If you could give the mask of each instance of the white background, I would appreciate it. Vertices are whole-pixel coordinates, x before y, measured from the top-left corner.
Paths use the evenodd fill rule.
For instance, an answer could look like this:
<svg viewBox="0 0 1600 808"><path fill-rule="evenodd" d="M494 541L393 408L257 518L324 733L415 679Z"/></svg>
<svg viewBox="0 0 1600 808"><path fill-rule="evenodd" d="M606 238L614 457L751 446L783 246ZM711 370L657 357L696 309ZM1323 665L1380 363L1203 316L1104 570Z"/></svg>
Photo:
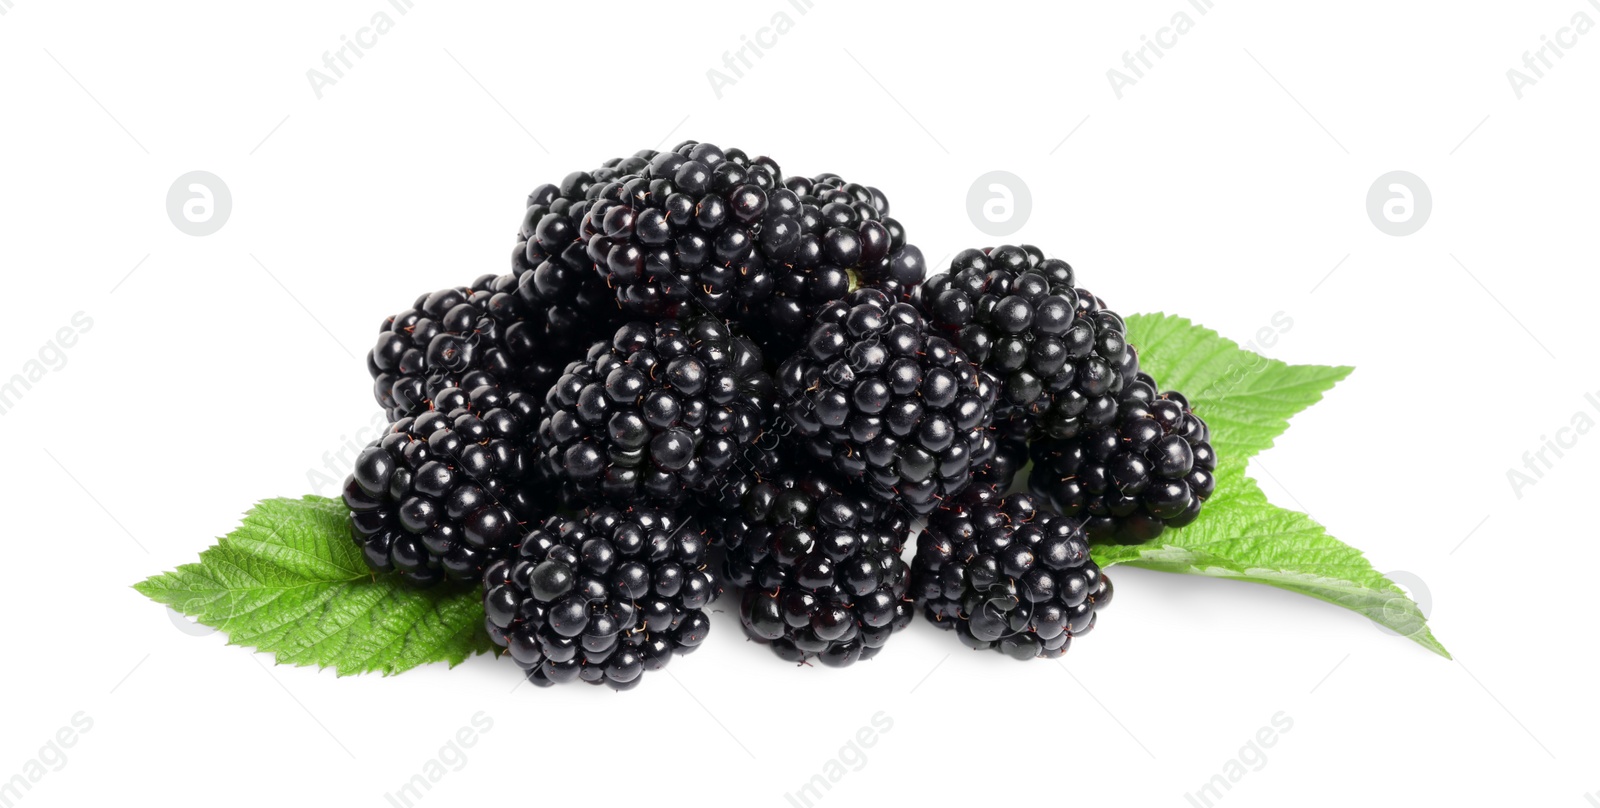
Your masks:
<svg viewBox="0 0 1600 808"><path fill-rule="evenodd" d="M1182 805L1280 712L1294 723L1220 804L1600 804L1594 680L1595 489L1600 435L1587 434L1518 498L1506 474L1579 412L1600 385L1594 354L1597 32L1586 34L1518 100L1505 74L1580 11L1600 22L1587 0L1509 3L1492 12L1446 3L1285 4L1220 0L1203 16L1182 0L1135 4L982 4L956 13L819 0L803 15L782 0L749 3L455 4L422 0L319 100L305 76L388 1L253 3L0 1L0 260L6 282L0 379L17 372L81 310L94 324L4 417L4 698L0 779L10 779L80 710L94 725L18 805L123 802L382 805L481 710L494 724L422 804L731 803L780 806L881 711L893 725L818 805L996 803ZM726 601L705 647L625 695L598 688L520 689L515 667L486 658L386 679L272 666L266 657L183 631L128 585L192 559L257 499L308 493L323 462L376 417L361 357L382 319L422 292L504 270L527 190L604 159L693 137L773 155L789 173L836 172L883 188L931 262L994 241L967 218L968 185L992 169L1018 174L1032 191L1032 213L1015 237L1074 263L1081 282L1122 310L1179 312L1246 343L1280 311L1294 322L1264 353L1289 361L1358 367L1252 467L1275 503L1308 512L1414 590L1453 664L1336 607L1264 587L1119 569L1115 604L1061 665L973 653L919 622L872 662L844 670L792 668L743 638ZM191 169L220 175L234 196L230 221L206 238L182 234L164 211L168 186ZM1368 186L1391 169L1418 174L1433 193L1432 216L1414 236L1384 235L1366 215ZM1105 74L1184 9L1194 26L1118 100ZM705 74L783 10L794 24L719 100Z"/></svg>

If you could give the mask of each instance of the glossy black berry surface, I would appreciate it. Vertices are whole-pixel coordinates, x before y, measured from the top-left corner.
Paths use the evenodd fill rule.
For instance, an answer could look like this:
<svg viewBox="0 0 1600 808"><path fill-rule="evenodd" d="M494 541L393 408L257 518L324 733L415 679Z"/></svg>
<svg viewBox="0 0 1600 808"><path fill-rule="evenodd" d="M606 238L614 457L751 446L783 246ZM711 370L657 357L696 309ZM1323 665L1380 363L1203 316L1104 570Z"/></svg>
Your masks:
<svg viewBox="0 0 1600 808"><path fill-rule="evenodd" d="M693 499L734 508L748 481L771 469L772 462L761 441L776 414L773 379L764 371L760 349L719 319L702 318L689 321L632 322L620 327L609 341L596 343L583 360L571 364L548 392L537 436L540 473L570 508L603 502L622 507L646 503L676 506Z"/></svg>
<svg viewBox="0 0 1600 808"><path fill-rule="evenodd" d="M780 658L799 663L813 658L838 668L877 655L892 634L910 623L915 607L907 596L910 569L900 557L911 528L911 516L902 509L841 489L817 472L788 473L758 484L745 494L740 512L716 515L707 519L708 536L725 550L724 563L728 580L742 589L740 615L747 636L768 645Z"/></svg>
<svg viewBox="0 0 1600 808"><path fill-rule="evenodd" d="M530 682L543 686L578 680L623 691L638 685L644 672L662 669L674 654L688 653L700 645L710 628L704 609L720 592L707 565L705 539L684 517L669 510L645 508L623 510L600 505L576 517L554 516L523 537L515 557L494 562L483 574L486 623L490 636L525 672Z"/></svg>
<svg viewBox="0 0 1600 808"><path fill-rule="evenodd" d="M550 508L533 480L526 447L536 415L533 399L522 393L506 393L486 385L469 393L457 388L440 389L431 403L437 408L393 423L385 434L361 452L343 490L353 536L369 566L377 572L397 572L414 585L430 585L446 579L476 582L489 562L508 554L522 533L522 523L540 519Z"/></svg>
<svg viewBox="0 0 1600 808"><path fill-rule="evenodd" d="M992 432L995 450L989 461L975 468L972 485L993 487L1001 491L1009 490L1030 460L1029 447L1029 430L1026 422L1020 419L998 420Z"/></svg>
<svg viewBox="0 0 1600 808"><path fill-rule="evenodd" d="M1092 540L1136 545L1158 537L1166 528L1177 528L1192 523L1215 488L1216 455L1209 441L1209 428L1179 392L1158 393L1154 380L1141 373L1121 396L1117 422L1070 439L1037 441L1029 448L1034 464L1029 480L1030 490L1065 515L1082 519L1085 531Z"/></svg>
<svg viewBox="0 0 1600 808"><path fill-rule="evenodd" d="M1022 420L1032 432L1064 439L1111 423L1115 416L1117 396L1138 371L1137 354L1127 342L1124 321L1091 293L1076 286L1076 274L1067 262L1046 258L1037 247L1006 245L985 250L968 249L957 255L948 270L929 278L918 292L919 303L933 326L1001 382L998 420Z"/></svg>
<svg viewBox="0 0 1600 808"><path fill-rule="evenodd" d="M988 377L946 338L932 331L912 304L894 301L882 291L863 289L825 307L807 336L804 347L778 368L778 387L785 417L811 459L882 500L924 515L969 484L974 470L987 464L996 450L991 429L996 392Z"/></svg>
<svg viewBox="0 0 1600 808"><path fill-rule="evenodd" d="M784 178L784 187L798 198L800 208L790 215L798 224L799 246L779 262L771 299L749 310L744 318L750 331L775 351L785 355L797 348L819 311L856 288L877 288L896 300L909 300L926 276L926 262L919 248L907 242L904 226L889 216L889 199L878 189L847 181L835 174L822 174L810 178L795 176Z"/></svg>
<svg viewBox="0 0 1600 808"><path fill-rule="evenodd" d="M798 208L798 201L781 194L782 173L775 161L707 143L685 142L672 151L636 156L630 172L593 185L575 236L582 242L589 264L606 283L623 309L636 317L689 316L693 307L723 316L771 296L773 279L767 258L792 250L798 243L798 227L786 212Z"/></svg>
<svg viewBox="0 0 1600 808"><path fill-rule="evenodd" d="M920 535L912 566L912 593L927 619L938 627L953 630L963 644L976 649L993 649L1017 659L1054 658L1066 654L1074 638L1085 635L1095 627L1097 612L1111 602L1112 584L1089 555L1089 540L1069 519L1041 510L1027 494L1004 495L989 486L975 486L931 515L926 530Z"/></svg>
<svg viewBox="0 0 1600 808"><path fill-rule="evenodd" d="M688 317L691 308L742 322L763 343L788 337L803 329L816 309L858 286L877 285L904 297L925 275L922 253L906 242L904 227L888 217L888 201L882 192L826 173L812 178L786 177L774 159L690 140L667 152L642 152L601 172L589 174L583 201L562 207L567 216L547 238L532 237L547 254L576 238L587 261L629 315L647 317Z"/></svg>
<svg viewBox="0 0 1600 808"><path fill-rule="evenodd" d="M516 277L485 275L468 287L448 288L417 297L410 308L386 319L367 358L368 371L374 379L374 396L392 420L426 413L435 394L447 388L473 390L485 386L500 387L508 393L535 390L555 379L544 354L541 317L532 317L516 296Z"/></svg>

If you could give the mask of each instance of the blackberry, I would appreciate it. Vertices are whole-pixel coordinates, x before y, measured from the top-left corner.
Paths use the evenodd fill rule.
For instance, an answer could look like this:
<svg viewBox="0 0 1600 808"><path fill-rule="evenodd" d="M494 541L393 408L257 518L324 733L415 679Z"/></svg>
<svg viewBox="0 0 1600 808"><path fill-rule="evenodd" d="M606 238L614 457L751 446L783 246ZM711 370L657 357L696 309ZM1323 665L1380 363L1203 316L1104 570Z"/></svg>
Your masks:
<svg viewBox="0 0 1600 808"><path fill-rule="evenodd" d="M799 225L790 214L799 212L798 197L782 189L780 167L767 157L751 158L742 151L689 140L672 151L654 154L636 172L616 177L589 190L594 200L588 205L576 236L582 240L589 263L615 292L617 301L629 313L651 317L688 315L693 305L721 314L771 295L772 277L766 266L767 257L792 252L799 244Z"/></svg>
<svg viewBox="0 0 1600 808"><path fill-rule="evenodd" d="M839 489L817 472L785 473L780 479L758 483L744 497L740 513L714 516L708 522L708 536L725 550L724 563L728 581L743 588L740 613L747 636L770 647L779 657L799 663L816 656L828 666L841 667L875 656L894 632L910 624L914 604L906 597L910 571L901 556L912 523L905 510Z"/></svg>
<svg viewBox="0 0 1600 808"><path fill-rule="evenodd" d="M1127 343L1125 323L1090 292L1076 287L1075 272L1065 261L1044 258L1037 247L1007 245L986 250L967 249L955 257L948 271L929 278L919 291L919 300L931 323L1001 382L999 420L1021 420L1037 433L1063 439L1110 423L1115 416L1117 396L1138 371L1137 352Z"/></svg>
<svg viewBox="0 0 1600 808"><path fill-rule="evenodd" d="M519 247L523 249L513 253L514 263L524 256L527 267L536 266L549 255L547 245L539 244L535 236L539 225L548 213L564 215L574 225L581 224L591 198L589 190L618 177L636 173L644 169L657 154L655 150L643 150L627 158L617 157L606 161L599 167L591 171L577 171L566 176L560 183L539 185L528 195L526 208L518 234ZM557 245L557 252L566 245Z"/></svg>
<svg viewBox="0 0 1600 808"><path fill-rule="evenodd" d="M520 524L540 517L549 507L530 484L530 468L524 447L537 410L530 396L517 392L507 394L492 386L481 386L469 394L458 388L443 388L431 400L435 409L394 422L389 431L361 452L343 490L353 537L369 567L378 572L398 572L412 583L423 587L443 580L478 581L486 564L509 553L521 531Z"/></svg>
<svg viewBox="0 0 1600 808"><path fill-rule="evenodd" d="M1214 492L1217 458L1209 442L1209 428L1179 392L1156 393L1155 381L1142 372L1122 395L1117 422L1071 439L1037 441L1030 449L1034 465L1029 481L1030 490L1066 516L1081 518L1088 536L1094 541L1139 544L1158 537L1165 528L1186 526L1199 515L1203 502Z"/></svg>
<svg viewBox="0 0 1600 808"><path fill-rule="evenodd" d="M823 308L807 337L805 347L781 365L776 378L786 417L802 439L807 455L825 467L834 468L884 502L902 505L917 514L925 514L969 484L974 469L988 464L996 449L990 429L996 392L989 380L950 341L931 331L911 304L893 301L881 290L861 289Z"/></svg>
<svg viewBox="0 0 1600 808"><path fill-rule="evenodd" d="M484 275L468 287L450 288L419 296L410 308L386 319L366 361L374 382L374 396L392 421L426 412L435 393L446 388L473 390L483 386L503 387L509 392L526 390L536 385L541 375L539 333L523 318L523 310L514 293L516 280L511 276Z"/></svg>
<svg viewBox="0 0 1600 808"><path fill-rule="evenodd" d="M778 270L771 300L748 314L749 329L785 355L792 352L822 307L842 298L855 287L879 288L895 300L909 300L927 273L923 256L918 247L907 243L904 227L889 215L889 200L877 189L846 181L835 174L823 174L810 178L795 176L784 179L784 187L799 197L800 245ZM859 254L848 246L852 241L860 245Z"/></svg>
<svg viewBox="0 0 1600 808"><path fill-rule="evenodd" d="M962 643L976 649L995 649L1017 659L1054 658L1066 653L1074 637L1080 637L1094 628L1097 612L1111 601L1112 584L1090 557L1087 537L1069 519L1038 509L1028 494L1003 495L997 488L976 485L932 515L919 539L912 566L912 591L926 618L938 627L955 630Z"/></svg>
<svg viewBox="0 0 1600 808"><path fill-rule="evenodd" d="M646 502L675 507L692 497L733 506L748 478L771 466L759 441L775 414L773 381L763 368L761 351L747 338L736 334L722 321L708 318L688 321L631 322L618 329L610 342L597 342L583 360L572 363L548 393L537 435L541 477L556 487L569 507L602 501L621 506Z"/></svg>
<svg viewBox="0 0 1600 808"><path fill-rule="evenodd" d="M592 186L578 231L588 258L627 312L648 317L686 315L691 307L741 321L764 337L800 331L818 306L843 296L853 285L880 283L892 293L908 294L924 273L922 254L906 243L903 226L887 217L888 201L880 191L844 181L835 175L786 179L775 160L689 140L668 153L641 152L631 162L638 170Z"/></svg>
<svg viewBox="0 0 1600 808"><path fill-rule="evenodd" d="M638 156L612 159L594 172L574 172L559 185L541 185L530 194L509 274L482 276L471 285L420 296L409 309L386 320L368 361L377 399L392 420L424 412L433 393L448 386L472 389L487 383L541 398L564 366L622 323L621 315L603 281L593 276L576 232L589 203L586 194L598 182L643 167L647 162Z"/></svg>
<svg viewBox="0 0 1600 808"><path fill-rule="evenodd" d="M700 646L710 627L704 609L719 593L707 565L705 539L680 515L668 510L645 508L622 510L600 505L576 517L554 516L523 538L515 558L498 560L483 573L486 625L491 639L507 651L536 686L579 680L624 691L637 685L643 672L662 669L674 653L685 654Z"/></svg>

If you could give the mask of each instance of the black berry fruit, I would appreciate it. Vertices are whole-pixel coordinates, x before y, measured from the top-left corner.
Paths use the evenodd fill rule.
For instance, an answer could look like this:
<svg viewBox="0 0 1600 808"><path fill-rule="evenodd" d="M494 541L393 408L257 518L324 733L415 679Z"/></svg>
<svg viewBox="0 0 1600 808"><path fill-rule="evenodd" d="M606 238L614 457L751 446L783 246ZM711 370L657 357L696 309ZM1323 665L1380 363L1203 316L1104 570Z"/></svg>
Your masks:
<svg viewBox="0 0 1600 808"><path fill-rule="evenodd" d="M557 253L566 245L541 243L536 237L540 226L547 214L554 213L566 217L571 224L580 225L593 197L589 191L610 180L642 171L657 154L655 150L643 150L627 158L611 158L592 171L577 171L566 176L560 183L539 185L530 192L518 236L520 250L514 253L513 263L521 261L529 267L535 266L551 254L552 246Z"/></svg>
<svg viewBox="0 0 1600 808"><path fill-rule="evenodd" d="M707 568L705 539L673 511L644 508L621 510L601 505L576 517L554 516L523 538L515 558L498 560L484 572L486 624L491 638L525 671L530 682L542 686L578 680L624 690L636 686L644 672L662 669L674 653L690 653L705 639L710 623L703 610L718 594L714 577Z"/></svg>
<svg viewBox="0 0 1600 808"><path fill-rule="evenodd" d="M921 252L906 242L903 226L888 217L888 199L879 191L827 174L813 178L785 177L775 160L691 140L666 153L640 152L585 188L586 201L565 207L573 228L559 222L560 236L581 239L587 259L629 314L645 317L687 317L691 308L738 321L769 346L802 331L818 308L858 286L878 285L893 295L907 297L926 272Z"/></svg>
<svg viewBox="0 0 1600 808"><path fill-rule="evenodd" d="M596 269L626 311L637 316L688 316L692 306L723 315L770 297L774 280L767 259L793 251L799 245L798 198L781 187L782 175L777 164L765 156L752 159L741 150L690 141L671 151L654 154L634 171L595 185L575 236L582 240L588 263Z"/></svg>
<svg viewBox="0 0 1600 808"><path fill-rule="evenodd" d="M525 449L536 414L535 403L525 393L505 393L491 386L481 386L469 394L458 388L443 388L431 399L435 409L394 422L387 433L361 452L343 490L354 538L370 568L380 572L397 572L416 585L430 585L445 579L477 582L487 564L508 554L522 532L521 524L541 518L549 507L531 484L531 470Z"/></svg>
<svg viewBox="0 0 1600 808"><path fill-rule="evenodd" d="M761 440L775 413L773 380L763 369L761 350L717 319L703 318L690 321L631 322L618 329L611 341L596 343L583 360L572 363L548 393L537 437L540 473L571 508L603 501L622 507L644 503L677 506L692 497L733 507L750 479L771 467Z"/></svg>
<svg viewBox="0 0 1600 808"><path fill-rule="evenodd" d="M1159 536L1166 527L1181 527L1192 522L1215 487L1216 458L1205 422L1192 411L1186 398L1176 392L1156 393L1157 387L1149 375L1141 374L1122 394L1117 422L1067 440L1041 440L1030 447L1034 465L1029 481L1030 490L1066 516L1080 518L1089 537L1096 541L1139 544Z"/></svg>
<svg viewBox="0 0 1600 808"><path fill-rule="evenodd" d="M515 277L485 275L468 287L445 289L418 297L410 308L385 320L366 362L374 381L374 395L392 420L424 413L435 393L447 388L474 390L482 386L500 387L508 393L527 391L554 378L542 361L539 329L529 321L515 294Z"/></svg>
<svg viewBox="0 0 1600 808"><path fill-rule="evenodd" d="M950 341L929 329L916 309L908 303L894 302L882 291L863 289L825 307L808 333L804 347L778 368L778 388L786 416L813 461L862 486L877 498L924 515L969 484L974 470L987 464L996 451L991 428L995 393L992 383Z"/></svg>
<svg viewBox="0 0 1600 808"><path fill-rule="evenodd" d="M1110 423L1115 416L1117 396L1138 371L1136 351L1127 343L1123 321L1092 294L1076 287L1074 270L1064 261L1044 258L1037 247L1008 245L982 251L969 248L955 257L948 271L929 278L919 292L919 302L934 326L1001 382L998 420L1021 420L1037 433L1064 439Z"/></svg>
<svg viewBox="0 0 1600 808"><path fill-rule="evenodd" d="M823 664L838 667L875 656L894 632L908 625L913 616L913 604L907 597L910 570L900 556L910 531L911 518L903 509L839 489L816 472L789 473L776 480L759 482L746 493L740 513L715 515L708 520L708 536L724 549L727 579L743 589L740 613L747 636L769 645L779 657L799 663L816 656Z"/></svg>
<svg viewBox="0 0 1600 808"><path fill-rule="evenodd" d="M1094 628L1097 611L1111 602L1112 584L1090 557L1088 539L1069 519L1038 509L1027 494L1004 496L994 487L975 486L934 513L920 537L912 568L912 591L926 618L941 628L953 629L964 644L976 649L994 649L1018 659L1053 658L1066 654L1074 637L1080 637Z"/></svg>
<svg viewBox="0 0 1600 808"><path fill-rule="evenodd" d="M825 306L844 297L856 287L880 288L894 300L909 300L927 274L922 251L907 242L904 227L889 215L889 201L878 189L848 182L831 173L809 178L794 175L784 179L785 189L799 197L799 210L793 217L799 224L800 246L779 261L771 300L746 312L747 328L765 344L787 356L799 344L818 312Z"/></svg>

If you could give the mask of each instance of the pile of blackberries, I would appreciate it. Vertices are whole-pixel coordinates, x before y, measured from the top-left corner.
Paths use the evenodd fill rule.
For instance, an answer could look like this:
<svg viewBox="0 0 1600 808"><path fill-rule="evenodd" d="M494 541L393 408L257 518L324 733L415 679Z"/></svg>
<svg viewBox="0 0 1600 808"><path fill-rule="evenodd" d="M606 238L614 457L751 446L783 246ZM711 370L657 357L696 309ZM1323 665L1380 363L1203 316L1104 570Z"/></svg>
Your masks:
<svg viewBox="0 0 1600 808"><path fill-rule="evenodd" d="M1113 589L1088 552L1093 542L1139 543L1194 521L1216 484L1208 429L1183 394L1162 390L1141 368L1122 318L1078 284L1074 268L1029 245L966 250L932 277L882 191L829 174L788 175L771 159L692 140L663 153L646 149L531 192L508 272L425 295L385 322L367 358L376 397L392 426L359 456L344 491L353 536L371 568L415 586L481 586L488 634L539 686L578 680L625 690L705 639L710 602L732 587L746 635L790 662L843 666L874 656L919 613L968 644L1021 658L1056 657L1090 629ZM1008 492L1030 463L1026 493Z"/></svg>

